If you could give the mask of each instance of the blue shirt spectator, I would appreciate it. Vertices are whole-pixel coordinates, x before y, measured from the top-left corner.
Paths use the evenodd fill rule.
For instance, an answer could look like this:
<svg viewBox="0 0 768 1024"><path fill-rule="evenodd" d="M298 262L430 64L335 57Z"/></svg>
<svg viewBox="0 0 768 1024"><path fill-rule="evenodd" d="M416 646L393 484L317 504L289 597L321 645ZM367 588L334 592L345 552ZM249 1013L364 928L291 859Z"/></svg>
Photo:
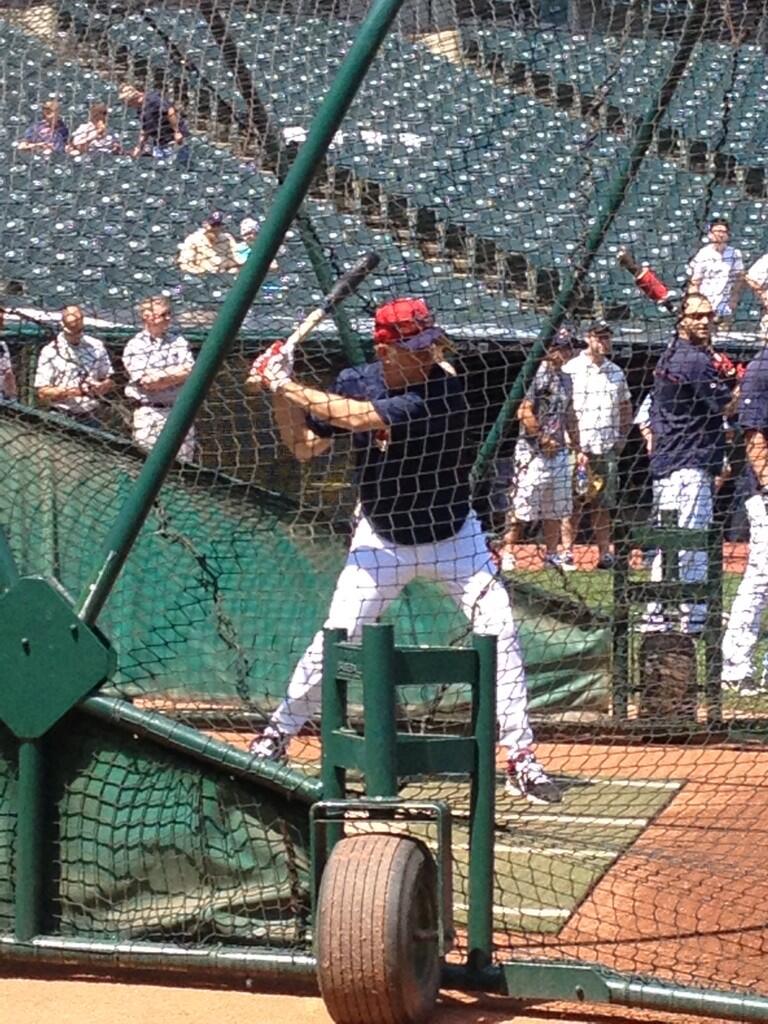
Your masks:
<svg viewBox="0 0 768 1024"><path fill-rule="evenodd" d="M158 158L166 158L176 155L178 160L186 160L188 153L189 128L185 120L174 104L157 90L142 91L130 85L122 85L119 91L120 98L130 107L137 109L140 123L140 133L138 142L133 152L134 156L148 155Z"/></svg>
<svg viewBox="0 0 768 1024"><path fill-rule="evenodd" d="M17 146L18 150L50 152L64 152L69 138L69 131L66 125L60 117L60 103L55 100L49 100L42 105L40 120L33 123L26 129L23 140Z"/></svg>

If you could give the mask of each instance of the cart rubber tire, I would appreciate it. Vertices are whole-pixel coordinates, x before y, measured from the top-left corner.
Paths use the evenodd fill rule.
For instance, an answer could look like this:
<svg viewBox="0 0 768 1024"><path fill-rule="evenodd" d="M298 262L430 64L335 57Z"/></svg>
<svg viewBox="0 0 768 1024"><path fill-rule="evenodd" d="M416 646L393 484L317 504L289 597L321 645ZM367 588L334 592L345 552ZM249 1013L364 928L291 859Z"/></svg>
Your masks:
<svg viewBox="0 0 768 1024"><path fill-rule="evenodd" d="M316 953L318 981L328 1012L337 1024L416 1024L426 1020L433 1010L438 991L440 975L436 869L432 855L420 840L382 832L346 837L335 845L322 876L316 914Z"/></svg>

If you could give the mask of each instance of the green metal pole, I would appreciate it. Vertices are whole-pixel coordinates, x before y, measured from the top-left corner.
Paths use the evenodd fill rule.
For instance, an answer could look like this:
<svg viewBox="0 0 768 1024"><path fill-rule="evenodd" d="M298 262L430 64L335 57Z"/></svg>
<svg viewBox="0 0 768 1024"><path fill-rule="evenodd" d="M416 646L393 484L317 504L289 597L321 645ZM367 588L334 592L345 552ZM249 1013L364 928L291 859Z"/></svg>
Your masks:
<svg viewBox="0 0 768 1024"><path fill-rule="evenodd" d="M476 763L471 782L470 807L469 866L468 965L470 970L482 970L491 962L493 953L493 902L494 880L496 684L497 637L474 635L473 646L478 658L477 690L475 696L474 734L476 742Z"/></svg>
<svg viewBox="0 0 768 1024"><path fill-rule="evenodd" d="M0 590L9 589L16 583L19 577L18 570L4 529L0 526Z"/></svg>
<svg viewBox="0 0 768 1024"><path fill-rule="evenodd" d="M45 830L43 807L45 787L45 767L42 749L43 740L22 740L19 745L15 904L15 937L21 941L28 941L42 932L44 888L43 883L43 850Z"/></svg>
<svg viewBox="0 0 768 1024"><path fill-rule="evenodd" d="M397 771L394 628L390 625L364 625L362 643L363 709L364 716L366 773L366 794L371 797L397 797Z"/></svg>
<svg viewBox="0 0 768 1024"><path fill-rule="evenodd" d="M288 168L287 152L281 136L271 120L268 109L262 101L247 61L243 59L239 46L215 0L202 0L199 10L207 22L225 65L232 75L248 112L248 127L258 134L269 162L273 165L279 181L283 181ZM307 209L302 208L297 211L296 221L302 241L321 290L326 295L333 285L333 275ZM367 358L342 306L336 306L332 313L339 335L342 348L350 365L357 365Z"/></svg>
<svg viewBox="0 0 768 1024"><path fill-rule="evenodd" d="M79 706L94 717L136 735L145 737L170 749L187 755L212 767L222 773L231 774L249 781L257 781L265 787L309 805L321 798L322 790L320 782L291 767L256 757L173 719L165 714L143 710L126 701L96 694L86 698Z"/></svg>
<svg viewBox="0 0 768 1024"><path fill-rule="evenodd" d="M525 361L496 419L479 452L470 474L473 488L480 482L502 439L506 426L514 417L549 342L569 314L579 289L615 217L623 203L629 186L637 173L658 127L670 104L702 31L705 13L711 0L694 0L681 34L681 38L664 82L638 127L631 152L607 189L606 196L595 222L585 241L583 255L566 277L537 340Z"/></svg>
<svg viewBox="0 0 768 1024"><path fill-rule="evenodd" d="M297 212L296 221L301 238L321 290L326 295L334 284L334 277L309 214L302 208ZM339 336L339 340L347 362L352 366L364 363L368 357L361 340L352 328L347 314L342 305L336 305L332 314Z"/></svg>
<svg viewBox="0 0 768 1024"><path fill-rule="evenodd" d="M78 614L87 623L94 623L106 601L177 452L226 356L290 225L296 215L313 179L317 165L326 152L373 59L404 0L375 0L354 41L314 119L308 135L277 194L247 262L235 281L202 347L192 372L174 405L165 427L148 457L105 542L101 568L79 597Z"/></svg>

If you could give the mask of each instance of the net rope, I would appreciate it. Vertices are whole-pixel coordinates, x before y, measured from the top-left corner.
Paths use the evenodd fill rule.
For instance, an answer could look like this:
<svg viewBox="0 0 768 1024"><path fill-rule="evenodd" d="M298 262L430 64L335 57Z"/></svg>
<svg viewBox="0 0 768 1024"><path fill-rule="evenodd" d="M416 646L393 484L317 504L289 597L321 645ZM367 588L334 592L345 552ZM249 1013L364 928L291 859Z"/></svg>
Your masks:
<svg viewBox="0 0 768 1024"><path fill-rule="evenodd" d="M473 494L473 551L447 555L471 467L572 271L691 23L688 4L596 1L453 4L406 3L351 107L274 262L99 621L119 656L109 692L243 749L289 726L288 762L313 776L319 771L318 716L298 699L273 718L301 658L324 621L362 511L384 546L366 541L374 590L420 576L374 616L394 623L398 643L464 646L510 602L527 677L527 701L507 691L516 739L499 747L493 932L497 960L531 955L603 964L640 977L767 996L768 938L761 909L768 882L760 841L768 812L768 691L759 558L765 527L743 474L746 436L766 437L768 419L749 419L731 398L765 342L768 285L765 169L766 16L762 3L703 4L692 55L580 287L569 297L564 333L527 388ZM351 2L112 3L60 0L0 8L0 274L5 312L0 359L0 520L21 573L53 575L75 596L99 569L101 546L178 392L146 390L141 367L174 338L177 349L154 369L189 368L268 210L366 11ZM71 736L59 729L56 928L61 934L309 949L307 824L291 803L81 722ZM382 262L344 306L346 326L329 319L298 349L292 377L306 389L374 401L365 432L338 425L323 397L310 402L315 459L294 459L279 421L280 395L245 386L255 358L323 299L317 259L333 279L369 250ZM414 404L403 386L377 393L374 311L398 296L424 300L445 337L437 393ZM683 434L676 453L725 443L726 463L708 461L686 520L679 492L664 505L649 462L649 435L663 445L673 419ZM671 396L658 372L680 325L681 296L693 278L715 315L695 369ZM466 951L468 840L466 779L403 778L403 796L448 799L455 813L454 882L459 954ZM406 686L399 696L401 728L415 732L462 730L468 715L467 688ZM520 729L526 703L538 762L563 799L543 806L523 800L506 765L532 743ZM11 863L17 780L16 741L0 729L0 861ZM707 555L659 558L655 523L718 530ZM675 590L675 572L706 587L703 634ZM376 488L400 503L397 573ZM87 349L61 335L63 308L82 310ZM465 556L488 568L486 589L461 592ZM13 881L0 882L0 932L13 932ZM439 532L440 555L401 539L414 526ZM142 333L149 312L173 314L163 344ZM767 369L754 363L747 378L758 407ZM670 293L666 304L648 297L647 266ZM712 230L727 220L729 253L714 255ZM596 324L610 327L609 373L600 353ZM709 384L723 398L715 414L696 397ZM350 684L352 724L362 723L360 686Z"/></svg>

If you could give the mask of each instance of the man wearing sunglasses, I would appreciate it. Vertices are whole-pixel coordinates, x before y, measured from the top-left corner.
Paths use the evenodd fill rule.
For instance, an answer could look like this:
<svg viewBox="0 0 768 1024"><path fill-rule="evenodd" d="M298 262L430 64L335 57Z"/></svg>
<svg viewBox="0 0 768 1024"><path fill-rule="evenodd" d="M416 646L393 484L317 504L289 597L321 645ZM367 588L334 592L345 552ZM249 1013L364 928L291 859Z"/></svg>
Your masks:
<svg viewBox="0 0 768 1024"><path fill-rule="evenodd" d="M730 415L737 399L731 387L715 369L709 348L715 312L709 300L699 292L689 291L683 299L674 339L655 367L651 407L651 428L653 443L650 459L656 520L659 524L702 530L712 521L714 478L722 467L725 454L724 416ZM699 583L707 581L707 552L683 550L679 554L679 577L682 582ZM680 606L680 631L690 634L701 633L706 620L706 603L682 602ZM648 604L642 629L648 632L668 630L669 626L660 601ZM662 580L662 555L658 551L652 567L651 580Z"/></svg>

